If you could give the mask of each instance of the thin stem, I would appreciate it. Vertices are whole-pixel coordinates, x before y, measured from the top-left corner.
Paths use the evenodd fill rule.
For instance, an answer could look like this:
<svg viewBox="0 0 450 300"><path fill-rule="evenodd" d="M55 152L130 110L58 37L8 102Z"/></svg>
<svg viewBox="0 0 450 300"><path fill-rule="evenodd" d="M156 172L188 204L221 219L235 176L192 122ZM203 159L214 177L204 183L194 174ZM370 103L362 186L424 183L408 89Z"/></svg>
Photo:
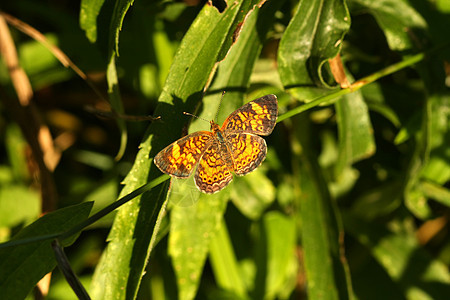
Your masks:
<svg viewBox="0 0 450 300"><path fill-rule="evenodd" d="M169 179L171 177L168 175L162 175L121 198L113 203L109 205L85 220L75 225L71 228L64 232L57 233L27 238L5 242L0 244L0 248L3 248L16 246L38 242L57 238L62 240L71 236L79 232L88 226L94 223L98 220L134 198L155 187Z"/></svg>
<svg viewBox="0 0 450 300"><path fill-rule="evenodd" d="M420 53L410 57L404 60L389 66L357 81L347 88L339 90L335 92L318 98L312 101L295 108L282 115L278 117L277 123L285 120L307 110L334 99L350 93L354 92L371 83L381 78L396 72L400 70L415 64L425 58L427 54L431 54L429 53L443 48L441 47L435 48L426 53Z"/></svg>
<svg viewBox="0 0 450 300"><path fill-rule="evenodd" d="M58 240L56 238L51 245L54 251L56 260L61 271L72 289L77 296L78 299L85 300L89 300L91 299L89 295L77 276L73 270L65 253Z"/></svg>
<svg viewBox="0 0 450 300"><path fill-rule="evenodd" d="M62 234L59 238L64 239L69 237L77 233L82 230L86 227L94 223L100 219L124 204L136 197L151 189L169 179L171 177L168 175L163 175L138 188L129 194L128 194L111 204L101 210L85 220L77 224L73 227Z"/></svg>

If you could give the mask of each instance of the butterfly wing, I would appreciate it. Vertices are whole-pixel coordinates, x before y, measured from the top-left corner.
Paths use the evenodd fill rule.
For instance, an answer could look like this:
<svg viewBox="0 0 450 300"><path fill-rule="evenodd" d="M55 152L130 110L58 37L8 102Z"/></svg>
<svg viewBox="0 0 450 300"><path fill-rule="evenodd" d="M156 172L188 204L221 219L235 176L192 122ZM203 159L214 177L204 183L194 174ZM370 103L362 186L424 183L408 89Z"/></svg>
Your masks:
<svg viewBox="0 0 450 300"><path fill-rule="evenodd" d="M232 180L233 176L227 165L221 157L220 152L218 141L214 141L208 149L206 149L202 157L201 156L200 162L195 174L195 182L200 191L211 194L217 192L221 190L229 184Z"/></svg>
<svg viewBox="0 0 450 300"><path fill-rule="evenodd" d="M269 135L275 126L278 114L278 103L275 95L267 95L251 101L229 115L222 126L222 131L249 133L260 135Z"/></svg>
<svg viewBox="0 0 450 300"><path fill-rule="evenodd" d="M164 173L180 178L187 177L191 174L199 160L205 151L209 142L213 136L211 132L205 131L199 131L181 138L168 146L157 154L154 159L155 165Z"/></svg>
<svg viewBox="0 0 450 300"><path fill-rule="evenodd" d="M232 133L227 136L227 138L231 143L234 162L235 170L236 175L241 176L251 172L259 166L265 158L267 152L267 148L265 140L261 137L256 135L244 133Z"/></svg>

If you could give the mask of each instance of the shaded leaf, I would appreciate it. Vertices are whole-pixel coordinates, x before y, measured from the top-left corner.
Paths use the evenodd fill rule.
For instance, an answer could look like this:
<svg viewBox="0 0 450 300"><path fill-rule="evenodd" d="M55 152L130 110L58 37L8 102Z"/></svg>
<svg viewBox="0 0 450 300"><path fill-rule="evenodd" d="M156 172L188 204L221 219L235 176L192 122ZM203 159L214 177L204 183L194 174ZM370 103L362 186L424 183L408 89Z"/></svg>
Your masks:
<svg viewBox="0 0 450 300"><path fill-rule="evenodd" d="M282 83L297 99L306 100L310 100L318 96L329 93L329 88L334 84L329 81L323 70L324 65L329 59L333 58L339 53L343 38L350 26L350 16L347 9L345 1L338 0L328 1L311 1L301 0L294 15L285 31L280 43L278 55L278 67Z"/></svg>
<svg viewBox="0 0 450 300"><path fill-rule="evenodd" d="M107 69L106 76L108 84L108 90L109 100L112 107L114 111L119 113L123 113L123 106L119 89L117 72L116 65L116 52L111 52L110 56L110 60L108 64ZM126 128L125 120L121 118L116 118L115 120L118 126L121 133L120 146L118 152L116 156L116 160L121 159L124 153L126 147L128 134Z"/></svg>
<svg viewBox="0 0 450 300"><path fill-rule="evenodd" d="M51 246L51 240L38 242L5 248L0 249L0 289L4 298L9 299L23 299L44 275L53 270L56 265L56 261ZM60 209L59 210L45 215L20 231L12 240L18 240L26 238L46 235L50 234L61 233L66 230L79 223L87 218L92 207L93 203L89 202ZM75 240L75 236L60 242L64 246L68 246Z"/></svg>
<svg viewBox="0 0 450 300"><path fill-rule="evenodd" d="M381 85L376 82L369 85L365 86L361 89L362 96L364 99L370 111L379 113L391 122L394 126L399 128L402 125L397 114L385 101L382 89L381 90Z"/></svg>
<svg viewBox="0 0 450 300"><path fill-rule="evenodd" d="M356 200L352 207L352 212L353 214L366 220L372 220L389 214L402 205L402 186L400 181L393 181L367 191L359 197Z"/></svg>
<svg viewBox="0 0 450 300"><path fill-rule="evenodd" d="M367 222L362 219L357 218L345 213L343 218L346 230L367 247L375 258L403 291L405 298L410 299L440 299L442 295L448 294L450 290L450 276L446 266L438 260L434 259L425 251L419 247L414 233L410 232L392 232L383 227L372 222Z"/></svg>
<svg viewBox="0 0 450 300"><path fill-rule="evenodd" d="M5 139L6 150L8 155L9 164L11 165L11 170L13 173L16 180L26 181L30 180L30 176L29 171L27 166L26 151L27 144L17 124L13 124L7 127Z"/></svg>
<svg viewBox="0 0 450 300"><path fill-rule="evenodd" d="M352 0L353 3L364 7L366 12L372 14L385 34L389 47L393 50L399 50L399 51L413 48L414 44L415 34L425 30L427 26L425 21L421 15L405 0L387 0L382 2L366 0Z"/></svg>

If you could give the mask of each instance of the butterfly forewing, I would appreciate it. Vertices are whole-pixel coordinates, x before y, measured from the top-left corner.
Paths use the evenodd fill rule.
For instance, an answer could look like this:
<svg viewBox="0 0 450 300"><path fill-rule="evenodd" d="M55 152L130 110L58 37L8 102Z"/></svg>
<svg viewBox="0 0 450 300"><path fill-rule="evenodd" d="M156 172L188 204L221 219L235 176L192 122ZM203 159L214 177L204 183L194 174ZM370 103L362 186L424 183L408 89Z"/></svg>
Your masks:
<svg viewBox="0 0 450 300"><path fill-rule="evenodd" d="M154 159L155 165L164 173L177 177L187 177L191 174L205 150L213 135L211 132L205 131L199 131L184 137L171 144L157 154Z"/></svg>
<svg viewBox="0 0 450 300"><path fill-rule="evenodd" d="M229 115L222 126L222 130L225 131L232 132L251 133L259 135L269 135L275 126L278 114L278 107L276 95L267 95L250 102L240 108Z"/></svg>

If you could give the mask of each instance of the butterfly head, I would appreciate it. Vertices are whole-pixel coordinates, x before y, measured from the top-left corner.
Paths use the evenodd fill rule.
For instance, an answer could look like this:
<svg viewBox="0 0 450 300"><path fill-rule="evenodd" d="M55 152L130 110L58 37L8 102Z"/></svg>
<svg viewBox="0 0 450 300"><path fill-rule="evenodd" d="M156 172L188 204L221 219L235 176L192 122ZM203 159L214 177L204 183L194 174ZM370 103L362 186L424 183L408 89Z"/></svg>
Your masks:
<svg viewBox="0 0 450 300"><path fill-rule="evenodd" d="M219 125L213 120L211 120L210 123L210 130L214 133L212 134L216 134L216 132L220 131Z"/></svg>

